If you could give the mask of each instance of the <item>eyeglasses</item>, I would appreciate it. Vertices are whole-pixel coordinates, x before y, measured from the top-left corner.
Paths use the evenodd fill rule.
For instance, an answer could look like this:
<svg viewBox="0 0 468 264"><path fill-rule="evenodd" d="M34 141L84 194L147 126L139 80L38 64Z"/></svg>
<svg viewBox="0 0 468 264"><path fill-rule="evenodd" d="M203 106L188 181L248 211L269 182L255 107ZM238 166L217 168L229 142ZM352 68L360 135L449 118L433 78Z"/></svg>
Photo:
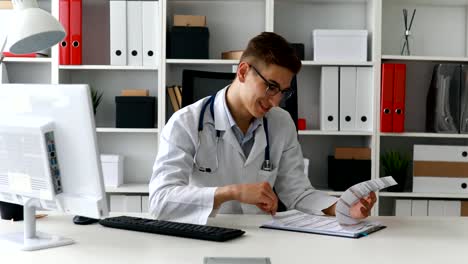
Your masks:
<svg viewBox="0 0 468 264"><path fill-rule="evenodd" d="M254 70L257 74L257 75L261 77L267 86L266 91L265 93L269 96L275 96L279 93L281 92L282 98L282 100L285 100L291 97L294 92L294 90L290 88L285 88L287 89L281 90L280 87L276 84L272 83L267 80L266 79L254 66L250 65Z"/></svg>

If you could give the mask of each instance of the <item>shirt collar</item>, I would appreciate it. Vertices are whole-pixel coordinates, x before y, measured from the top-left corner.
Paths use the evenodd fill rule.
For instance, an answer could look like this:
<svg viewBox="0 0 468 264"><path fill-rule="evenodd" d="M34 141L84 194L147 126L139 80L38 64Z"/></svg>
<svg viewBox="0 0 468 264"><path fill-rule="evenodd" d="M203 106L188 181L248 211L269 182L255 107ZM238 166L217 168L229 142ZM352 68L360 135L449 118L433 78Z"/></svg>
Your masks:
<svg viewBox="0 0 468 264"><path fill-rule="evenodd" d="M222 101L221 101L225 112L228 119L229 125L231 128L238 127L230 111L226 101L227 91L230 88L228 87L225 89L224 89L223 93L222 93L218 95L222 96ZM263 123L261 118L256 118L249 126L248 132L250 131L254 131L257 127Z"/></svg>

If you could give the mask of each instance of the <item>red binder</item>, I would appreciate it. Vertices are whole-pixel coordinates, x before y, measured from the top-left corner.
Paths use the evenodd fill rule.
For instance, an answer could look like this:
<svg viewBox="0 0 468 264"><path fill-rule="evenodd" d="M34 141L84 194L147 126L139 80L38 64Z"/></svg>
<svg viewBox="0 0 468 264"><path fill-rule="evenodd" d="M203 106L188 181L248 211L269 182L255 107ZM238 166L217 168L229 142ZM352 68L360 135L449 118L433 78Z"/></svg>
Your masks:
<svg viewBox="0 0 468 264"><path fill-rule="evenodd" d="M395 64L394 78L393 95L393 132L404 132L405 112L405 101L406 79L406 64Z"/></svg>
<svg viewBox="0 0 468 264"><path fill-rule="evenodd" d="M393 99L394 77L394 68L395 70L394 64L384 63L386 64L382 64L382 70L381 93L381 99L380 122L380 128L381 132L393 132L392 114L393 110Z"/></svg>
<svg viewBox="0 0 468 264"><path fill-rule="evenodd" d="M59 20L63 27L64 27L66 35L64 39L62 41L59 46L59 64L64 65L69 65L70 63L70 36L69 31L70 19L69 15L70 11L70 0L60 0L59 5Z"/></svg>
<svg viewBox="0 0 468 264"><path fill-rule="evenodd" d="M82 65L82 0L70 0L70 44L71 42L70 49L70 64L75 65Z"/></svg>

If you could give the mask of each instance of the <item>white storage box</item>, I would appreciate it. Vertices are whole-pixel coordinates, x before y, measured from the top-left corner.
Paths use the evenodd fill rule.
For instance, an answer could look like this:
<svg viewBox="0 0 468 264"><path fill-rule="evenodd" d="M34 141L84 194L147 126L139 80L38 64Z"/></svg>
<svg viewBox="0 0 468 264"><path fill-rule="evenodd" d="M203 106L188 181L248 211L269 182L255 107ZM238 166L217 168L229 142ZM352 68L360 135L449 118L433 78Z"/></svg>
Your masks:
<svg viewBox="0 0 468 264"><path fill-rule="evenodd" d="M468 146L425 145L414 145L413 166L413 192L425 192L448 193L468 193Z"/></svg>
<svg viewBox="0 0 468 264"><path fill-rule="evenodd" d="M102 154L101 157L102 168L105 186L116 187L120 186L123 182L123 163L124 157L120 155L114 155Z"/></svg>
<svg viewBox="0 0 468 264"><path fill-rule="evenodd" d="M313 46L314 48L313 52L315 61L344 61L363 62L367 61L367 40L368 30L313 30Z"/></svg>

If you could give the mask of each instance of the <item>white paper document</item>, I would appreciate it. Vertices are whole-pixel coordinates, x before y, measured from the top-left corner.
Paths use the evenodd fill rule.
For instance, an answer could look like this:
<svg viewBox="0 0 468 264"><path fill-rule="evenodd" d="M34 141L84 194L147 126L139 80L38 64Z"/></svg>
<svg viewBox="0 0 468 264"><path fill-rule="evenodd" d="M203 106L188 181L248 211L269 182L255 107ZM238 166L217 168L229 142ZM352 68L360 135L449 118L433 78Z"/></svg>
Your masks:
<svg viewBox="0 0 468 264"><path fill-rule="evenodd" d="M352 218L349 211L351 207L361 199L367 197L370 193L398 184L391 176L381 178L362 182L354 185L346 190L341 196L336 205L336 217L339 223L343 225L354 225L360 222L360 220Z"/></svg>
<svg viewBox="0 0 468 264"><path fill-rule="evenodd" d="M378 222L368 221L364 221L352 226L344 226L340 225L335 217L327 216L311 215L295 210L291 210L289 211L277 213L273 218L273 220L266 223L261 226L263 228L277 229L284 230L329 235L356 238L368 235L368 234L386 227Z"/></svg>

